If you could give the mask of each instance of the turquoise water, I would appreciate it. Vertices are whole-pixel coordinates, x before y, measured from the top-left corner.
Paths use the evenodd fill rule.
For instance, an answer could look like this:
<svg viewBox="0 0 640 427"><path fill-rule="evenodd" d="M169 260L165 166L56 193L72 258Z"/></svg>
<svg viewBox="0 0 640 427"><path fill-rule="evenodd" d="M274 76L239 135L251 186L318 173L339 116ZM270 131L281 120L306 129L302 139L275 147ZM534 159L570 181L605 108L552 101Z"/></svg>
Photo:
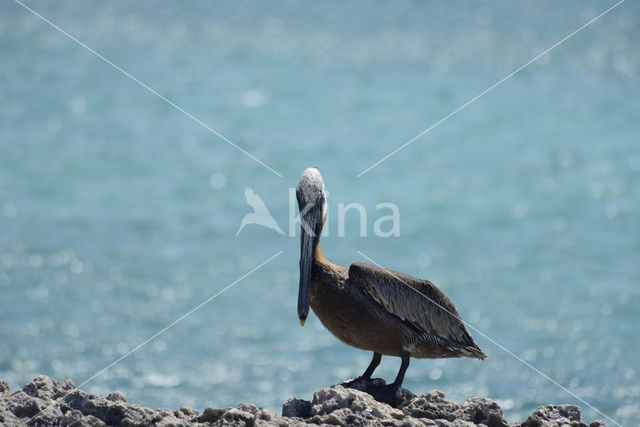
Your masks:
<svg viewBox="0 0 640 427"><path fill-rule="evenodd" d="M305 167L319 166L329 191L330 225L324 244L326 256L342 265L363 260L358 250L385 266L436 281L455 302L465 320L620 423L640 424L639 312L640 218L640 38L638 5L628 1L367 174L357 174L610 6L612 2L368 2L315 4L231 2L150 3L29 1L34 9L281 173L280 179L13 2L5 1L0 8L0 376L16 387L41 372L79 384L282 249L278 257L84 386L95 392L121 389L131 401L156 407L233 405L245 400L276 409L288 396L310 397L313 390L362 373L371 355L339 343L313 317L300 329L296 316L298 238L251 225L235 236L242 217L250 211L242 192L249 185L265 200L277 222L288 231L290 190ZM437 387L456 400L482 394L496 398L514 420L541 403L578 401L474 331L489 360L413 360L404 385L418 393ZM377 203L394 202L401 211L400 237L383 239L372 234ZM358 237L356 215L348 216L346 237L338 237L335 215L339 202L366 206L368 237ZM378 373L392 379L400 361L386 358ZM604 418L587 408L587 418Z"/></svg>

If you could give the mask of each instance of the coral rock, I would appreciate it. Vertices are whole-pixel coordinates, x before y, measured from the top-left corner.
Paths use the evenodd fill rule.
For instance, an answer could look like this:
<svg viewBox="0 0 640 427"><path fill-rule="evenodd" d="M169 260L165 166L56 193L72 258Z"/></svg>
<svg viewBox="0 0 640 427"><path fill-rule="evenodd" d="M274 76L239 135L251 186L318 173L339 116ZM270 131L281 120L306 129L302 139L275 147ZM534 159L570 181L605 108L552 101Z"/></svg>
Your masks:
<svg viewBox="0 0 640 427"><path fill-rule="evenodd" d="M189 407L182 407L178 410L162 409L156 410L129 403L121 392L114 392L102 397L77 389L71 381L59 382L45 376L39 376L12 394L7 383L0 381L0 426L20 426L31 420L29 424L34 426L91 427L101 427L111 425L130 427L156 426L160 427L215 426L301 426L327 425L344 426L462 427L603 427L602 423L595 421L589 425L582 421L579 407L571 405L550 405L538 408L523 423L511 424L505 419L503 412L497 403L487 398L477 397L471 398L462 403L457 403L447 400L442 392L436 390L417 396L402 388L397 394L397 403L395 407L379 402L365 392L370 384L381 385L385 383L381 380L356 380L320 390L314 393L312 401L294 398L288 400L283 404L281 417L269 409L261 408L249 403L241 403L235 407L222 409L206 408L201 414Z"/></svg>

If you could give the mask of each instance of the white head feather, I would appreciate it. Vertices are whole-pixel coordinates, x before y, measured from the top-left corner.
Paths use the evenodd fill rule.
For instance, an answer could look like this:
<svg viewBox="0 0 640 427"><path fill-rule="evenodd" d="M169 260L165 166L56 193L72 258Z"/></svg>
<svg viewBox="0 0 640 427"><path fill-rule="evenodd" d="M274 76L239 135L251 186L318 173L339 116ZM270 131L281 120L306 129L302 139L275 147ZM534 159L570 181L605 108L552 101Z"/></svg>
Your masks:
<svg viewBox="0 0 640 427"><path fill-rule="evenodd" d="M324 190L324 183L319 170L315 167L311 167L304 170L298 182L296 189L297 192L302 198L306 204L315 204L319 196L322 196L323 200L322 212L323 222L326 220L327 209L326 198L326 194Z"/></svg>

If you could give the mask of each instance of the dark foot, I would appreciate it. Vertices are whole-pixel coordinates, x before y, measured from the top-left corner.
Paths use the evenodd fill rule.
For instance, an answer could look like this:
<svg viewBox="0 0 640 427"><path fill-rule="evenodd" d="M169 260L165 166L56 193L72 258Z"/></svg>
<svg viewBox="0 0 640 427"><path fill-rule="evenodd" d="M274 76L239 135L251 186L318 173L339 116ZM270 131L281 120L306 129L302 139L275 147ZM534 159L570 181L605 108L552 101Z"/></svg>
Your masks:
<svg viewBox="0 0 640 427"><path fill-rule="evenodd" d="M392 406L396 406L399 402L400 399L398 395L399 386L393 384L385 385L379 385L369 384L365 391L369 394L376 400L380 402L386 403Z"/></svg>
<svg viewBox="0 0 640 427"><path fill-rule="evenodd" d="M340 383L340 385L346 388L354 388L354 386L357 386L367 381L366 379L361 376L357 377L357 378Z"/></svg>
<svg viewBox="0 0 640 427"><path fill-rule="evenodd" d="M356 389L362 391L366 391L366 389L372 385L385 385L386 383L384 379L378 378L368 378L361 376L351 380L345 381L339 384L343 387Z"/></svg>

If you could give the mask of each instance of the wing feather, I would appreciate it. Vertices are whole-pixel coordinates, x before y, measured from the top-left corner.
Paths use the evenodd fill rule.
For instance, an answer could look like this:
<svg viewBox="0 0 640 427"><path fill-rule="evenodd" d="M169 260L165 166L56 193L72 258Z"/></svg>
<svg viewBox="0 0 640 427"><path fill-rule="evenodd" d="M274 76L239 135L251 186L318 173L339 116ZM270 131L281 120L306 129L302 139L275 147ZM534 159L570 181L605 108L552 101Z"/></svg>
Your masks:
<svg viewBox="0 0 640 427"><path fill-rule="evenodd" d="M353 263L349 269L349 282L356 286L364 293L385 309L404 321L408 322L425 333L443 340L456 347L462 347L473 353L473 357L484 358L484 355L467 331L463 322L457 310L451 300L431 282L364 263Z"/></svg>

